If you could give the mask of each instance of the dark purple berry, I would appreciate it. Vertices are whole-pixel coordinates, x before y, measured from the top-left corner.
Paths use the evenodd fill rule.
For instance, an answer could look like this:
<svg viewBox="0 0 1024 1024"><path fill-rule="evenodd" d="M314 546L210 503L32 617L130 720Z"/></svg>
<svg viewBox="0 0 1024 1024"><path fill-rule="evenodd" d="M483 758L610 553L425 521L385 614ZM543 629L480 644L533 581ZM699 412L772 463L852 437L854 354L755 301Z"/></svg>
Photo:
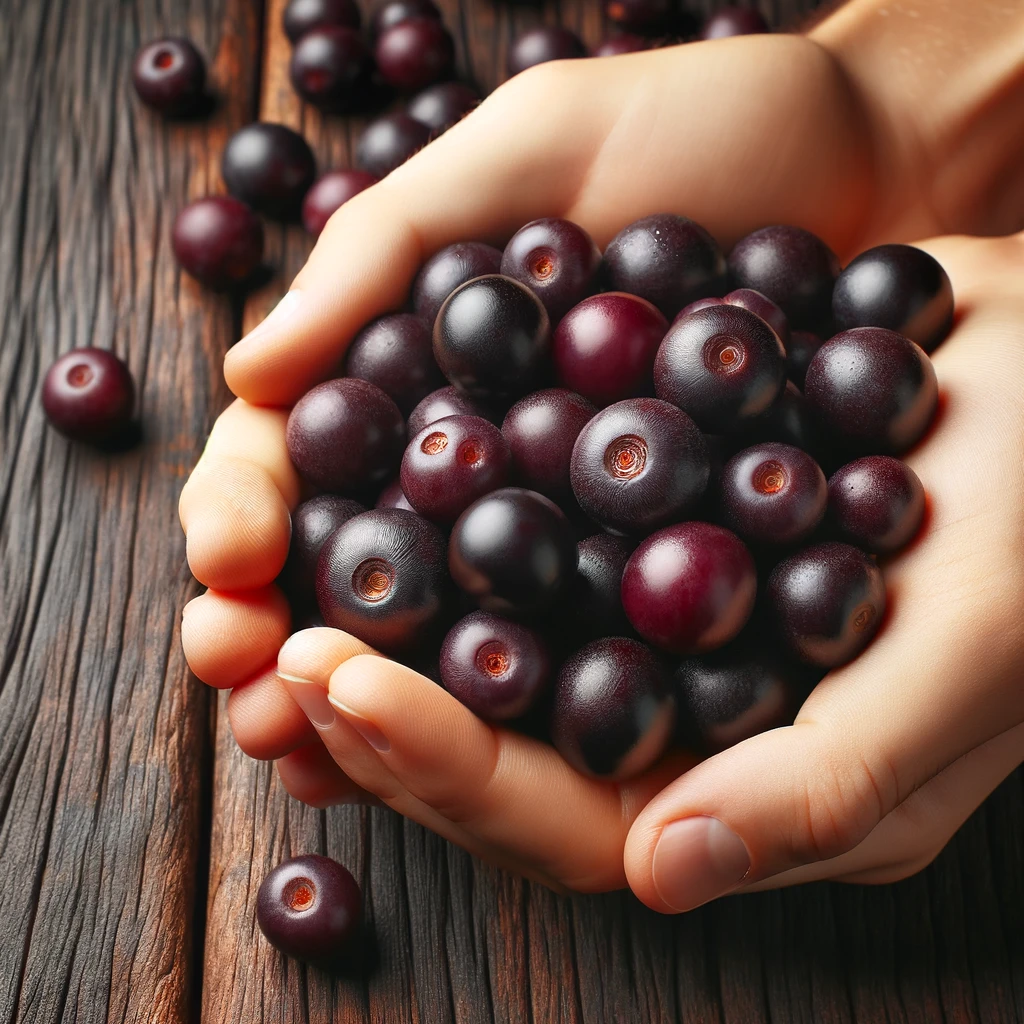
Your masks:
<svg viewBox="0 0 1024 1024"><path fill-rule="evenodd" d="M371 34L374 39L378 38L390 28L408 19L419 17L428 17L440 20L443 15L431 0L384 0L375 7L371 20Z"/></svg>
<svg viewBox="0 0 1024 1024"><path fill-rule="evenodd" d="M444 379L434 360L430 327L420 318L410 314L398 313L383 316L364 327L351 343L346 356L346 375L374 383L392 398L404 415L408 415L421 400L444 384Z"/></svg>
<svg viewBox="0 0 1024 1024"><path fill-rule="evenodd" d="M42 405L52 427L71 439L95 443L109 440L124 431L132 421L135 399L134 381L126 364L111 352L97 348L86 347L72 350L59 358L48 370L42 385Z"/></svg>
<svg viewBox="0 0 1024 1024"><path fill-rule="evenodd" d="M336 529L355 516L367 511L361 504L351 499L326 494L316 496L299 504L291 514L291 541L288 559L283 575L287 583L288 595L299 602L315 601L316 572L320 553L325 542Z"/></svg>
<svg viewBox="0 0 1024 1024"><path fill-rule="evenodd" d="M611 291L585 299L569 311L557 326L553 341L553 358L559 381L601 407L627 398L652 394L654 360L661 342L668 330L668 323L655 306L640 297Z"/></svg>
<svg viewBox="0 0 1024 1024"><path fill-rule="evenodd" d="M572 527L563 512L548 499L534 492L518 488L504 488L479 499L464 512L455 525L450 538L448 560L452 578L461 589L476 599L484 610L516 617L540 613L551 607L563 594L574 578L577 564L577 549Z"/></svg>
<svg viewBox="0 0 1024 1024"><path fill-rule="evenodd" d="M355 378L340 378L323 383L313 388L296 403L288 419L286 438L290 457L299 473L307 482L324 491L342 493L360 493L375 483L379 484L392 475L400 458L405 438L404 423L400 412L391 398L375 385Z"/></svg>
<svg viewBox="0 0 1024 1024"><path fill-rule="evenodd" d="M803 388L806 376L807 368L823 342L818 335L803 331L793 331L786 347L787 351L787 377L799 388Z"/></svg>
<svg viewBox="0 0 1024 1024"><path fill-rule="evenodd" d="M270 872L259 887L256 903L256 915L260 929L271 944L285 955L323 967L337 966L351 950L351 945L358 931L362 915L362 897L359 887L350 872L334 860L318 855L303 855L284 862Z"/></svg>
<svg viewBox="0 0 1024 1024"><path fill-rule="evenodd" d="M433 325L438 312L448 296L460 286L475 278L499 273L502 255L501 250L481 242L463 242L450 245L436 253L420 269L412 289L413 303L416 313Z"/></svg>
<svg viewBox="0 0 1024 1024"><path fill-rule="evenodd" d="M594 641L581 649L565 663L557 679L551 723L552 741L568 763L587 775L624 779L640 774L660 758L671 738L677 707L660 660L647 646L632 639L613 637Z"/></svg>
<svg viewBox="0 0 1024 1024"><path fill-rule="evenodd" d="M480 97L473 89L461 82L451 81L429 86L412 98L407 106L407 112L411 117L427 126L435 135L443 133L460 120L480 103Z"/></svg>
<svg viewBox="0 0 1024 1024"><path fill-rule="evenodd" d="M924 434L933 420L938 400L937 380L931 361L919 346L896 332L880 328L855 328L836 335L824 344L813 358L807 371L804 394L813 411L823 424L836 433L854 454L901 454L911 448Z"/></svg>
<svg viewBox="0 0 1024 1024"><path fill-rule="evenodd" d="M249 278L260 264L263 256L264 236L262 223L247 205L230 196L211 196L196 201L183 208L175 220L172 233L172 244L176 259L187 272L208 287L222 289L237 285Z"/></svg>
<svg viewBox="0 0 1024 1024"><path fill-rule="evenodd" d="M841 543L824 543L807 548L779 563L772 572L767 585L767 596L781 639L801 660L825 668L833 668L852 660L869 644L880 626L886 605L885 587L881 572L874 561L857 548Z"/></svg>
<svg viewBox="0 0 1024 1024"><path fill-rule="evenodd" d="M643 541L627 562L622 579L622 603L628 619L641 636L662 649L680 654L701 653L719 648L741 632L753 609L757 585L754 561L742 541L725 528L702 522L687 522L665 528Z"/></svg>
<svg viewBox="0 0 1024 1024"><path fill-rule="evenodd" d="M925 491L917 474L902 461L886 456L868 456L843 466L828 480L828 504L830 519L848 541L873 554L891 554L906 546L920 529L925 513Z"/></svg>
<svg viewBox="0 0 1024 1024"><path fill-rule="evenodd" d="M613 238L605 250L604 259L609 284L611 289L641 296L656 305L666 317L672 318L685 304L710 295L720 295L725 290L726 274L725 259L713 237L694 221L672 214L658 214L641 219L629 225Z"/></svg>
<svg viewBox="0 0 1024 1024"><path fill-rule="evenodd" d="M589 234L573 222L558 218L544 218L528 223L513 235L504 250L500 271L503 275L516 279L531 289L544 303L553 324L594 289L601 258L600 251Z"/></svg>
<svg viewBox="0 0 1024 1024"><path fill-rule="evenodd" d="M570 472L573 491L584 512L607 529L627 533L644 534L683 517L703 495L709 478L708 450L701 433L689 416L673 406L653 398L636 398L617 403L598 413L582 430L573 449Z"/></svg>
<svg viewBox="0 0 1024 1024"><path fill-rule="evenodd" d="M308 31L297 43L292 54L289 68L292 84L302 98L313 105L331 112L351 111L364 104L371 91L373 70L373 56L357 30L339 26L328 26Z"/></svg>
<svg viewBox="0 0 1024 1024"><path fill-rule="evenodd" d="M402 112L394 112L374 120L366 127L357 144L356 151L356 162L361 169L381 179L411 157L430 141L430 129Z"/></svg>
<svg viewBox="0 0 1024 1024"><path fill-rule="evenodd" d="M450 74L454 57L454 46L452 38L440 20L432 17L414 17L402 21L384 31L376 41L375 54L377 65L383 78L397 89L410 92L421 89Z"/></svg>
<svg viewBox="0 0 1024 1024"><path fill-rule="evenodd" d="M629 33L622 33L606 37L592 52L592 56L597 57L615 56L628 53L643 51L650 47L650 43L640 36Z"/></svg>
<svg viewBox="0 0 1024 1024"><path fill-rule="evenodd" d="M574 444L581 430L598 411L591 403L576 393L563 389L547 389L530 394L513 405L506 415L502 425L502 432L510 448L514 475L517 483L545 495L565 507L573 501L570 473L570 464Z"/></svg>
<svg viewBox="0 0 1024 1024"><path fill-rule="evenodd" d="M304 199L302 209L302 219L305 230L315 237L320 235L331 216L345 203L359 193L377 182L377 178L370 174L357 170L336 170L325 173L310 189Z"/></svg>
<svg viewBox="0 0 1024 1024"><path fill-rule="evenodd" d="M396 478L382 490L375 504L375 508L396 508L411 511L415 511L402 490L400 478Z"/></svg>
<svg viewBox="0 0 1024 1024"><path fill-rule="evenodd" d="M928 253L909 245L889 244L879 246L860 254L839 274L832 296L833 313L839 330L861 327L880 327L899 332L930 352L948 335L953 322L954 300L951 282L943 267Z"/></svg>
<svg viewBox="0 0 1024 1024"><path fill-rule="evenodd" d="M725 303L744 308L758 315L775 331L787 352L789 346L791 334L788 319L785 314L774 302L756 290L741 288L728 293L723 299Z"/></svg>
<svg viewBox="0 0 1024 1024"><path fill-rule="evenodd" d="M454 291L440 309L434 327L434 352L436 361L449 381L464 392L477 399L496 399L517 397L527 391L536 380L547 356L550 342L550 322L544 306L531 290L513 279L499 275L491 275L471 280Z"/></svg>
<svg viewBox="0 0 1024 1024"><path fill-rule="evenodd" d="M276 217L289 218L297 213L304 197L316 175L315 159L307 143L300 135L283 125L259 122L243 127L229 139L222 156L222 175L230 193L254 208Z"/></svg>
<svg viewBox="0 0 1024 1024"><path fill-rule="evenodd" d="M356 29L360 27L361 17L358 5L352 0L290 0L283 14L283 24L286 35L293 44L298 42L307 32L330 26L336 26Z"/></svg>
<svg viewBox="0 0 1024 1024"><path fill-rule="evenodd" d="M674 317L672 321L673 325L690 314L709 307L723 304L725 302L724 298L711 296L695 300L682 308Z"/></svg>
<svg viewBox="0 0 1024 1024"><path fill-rule="evenodd" d="M623 635L632 632L621 603L621 582L624 569L633 549L632 545L623 538L601 533L579 541L577 575L570 597L566 603L576 630L591 636L606 636Z"/></svg>
<svg viewBox="0 0 1024 1024"><path fill-rule="evenodd" d="M440 670L443 686L467 708L484 719L499 721L517 718L529 711L548 684L551 670L550 657L542 638L531 628L479 610L464 617L448 633L441 647Z"/></svg>
<svg viewBox="0 0 1024 1024"><path fill-rule="evenodd" d="M752 8L728 7L719 10L710 16L704 26L700 37L705 40L710 40L750 34L758 34L770 32L770 28L760 12Z"/></svg>
<svg viewBox="0 0 1024 1024"><path fill-rule="evenodd" d="M703 748L710 753L716 753L760 733L792 723L795 703L793 689L788 679L771 660L734 649L735 645L722 651L683 660L673 677L678 688L681 714L686 715L698 732Z"/></svg>
<svg viewBox="0 0 1024 1024"><path fill-rule="evenodd" d="M804 451L786 444L764 443L738 452L724 467L721 482L722 510L726 524L748 542L778 545L796 544L810 536L824 517L828 495L826 478L815 460Z"/></svg>
<svg viewBox="0 0 1024 1024"><path fill-rule="evenodd" d="M180 116L194 111L202 102L205 96L206 71L204 59L192 43L185 38L165 38L150 43L142 47L135 56L132 71L133 84L141 100L150 107L165 115Z"/></svg>
<svg viewBox="0 0 1024 1024"><path fill-rule="evenodd" d="M668 27L673 11L672 0L606 0L605 11L608 19L629 30L649 34L656 34Z"/></svg>
<svg viewBox="0 0 1024 1024"><path fill-rule="evenodd" d="M722 304L700 310L676 322L669 330L657 354L654 366L655 389L659 398L674 404L688 413L703 430L713 433L727 432L765 411L777 398L785 383L785 351L776 333L757 315L737 306Z"/></svg>
<svg viewBox="0 0 1024 1024"><path fill-rule="evenodd" d="M430 520L447 525L453 523L466 508L480 497L506 485L509 481L511 460L508 445L499 429L485 419L474 416L452 416L430 424L411 439L402 459L401 474L402 490L416 511Z"/></svg>
<svg viewBox="0 0 1024 1024"><path fill-rule="evenodd" d="M729 269L737 286L761 292L780 307L786 315L792 328L830 334L832 290L840 270L839 260L829 247L815 235L799 227L784 225L777 225L760 229L740 240L729 255Z"/></svg>
<svg viewBox="0 0 1024 1024"><path fill-rule="evenodd" d="M326 625L347 632L383 652L409 650L425 639L439 623L448 603L451 588L445 565L446 541L439 529L415 513L396 508L382 508L366 512L349 520L329 537L321 552L316 585L318 603Z"/></svg>
<svg viewBox="0 0 1024 1024"><path fill-rule="evenodd" d="M480 416L486 419L491 418L485 407L471 400L451 385L428 394L410 413L407 424L408 437L416 436L424 427L448 416Z"/></svg>
<svg viewBox="0 0 1024 1024"><path fill-rule="evenodd" d="M564 27L543 25L530 29L518 36L511 44L508 56L508 74L513 76L531 67L550 61L586 57L587 53L585 46L576 34Z"/></svg>

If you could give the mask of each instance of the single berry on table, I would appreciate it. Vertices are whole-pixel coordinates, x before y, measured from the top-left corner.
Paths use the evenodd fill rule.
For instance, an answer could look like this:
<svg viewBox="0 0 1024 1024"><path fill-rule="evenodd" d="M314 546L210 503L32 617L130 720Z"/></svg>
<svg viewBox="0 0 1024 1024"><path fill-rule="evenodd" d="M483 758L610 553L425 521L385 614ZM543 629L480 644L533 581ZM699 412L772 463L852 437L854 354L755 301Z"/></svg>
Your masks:
<svg viewBox="0 0 1024 1024"><path fill-rule="evenodd" d="M609 637L587 644L565 663L556 681L554 706L551 719L551 739L566 761L579 771L592 776L626 779L642 773L659 759L670 742L676 717L676 703L660 658L644 644L624 637Z"/></svg>
<svg viewBox="0 0 1024 1024"><path fill-rule="evenodd" d="M289 597L303 604L315 602L315 593L317 566L322 547L332 533L351 518L366 511L365 507L354 500L333 495L324 494L313 497L299 504L291 514L292 535L288 560L282 575L286 582Z"/></svg>
<svg viewBox="0 0 1024 1024"><path fill-rule="evenodd" d="M454 42L441 21L432 17L417 17L407 19L388 29L377 39L374 53L381 76L394 88L408 92L418 90L448 76L451 71L454 58Z"/></svg>
<svg viewBox="0 0 1024 1024"><path fill-rule="evenodd" d="M406 161L430 141L430 130L420 122L415 120L403 112L395 112L376 119L367 126L357 143L356 152L356 162L361 169L381 179Z"/></svg>
<svg viewBox="0 0 1024 1024"><path fill-rule="evenodd" d="M437 629L450 603L451 586L445 566L446 546L442 531L417 514L396 508L378 508L354 517L337 529L324 544L318 565L316 589L319 608L327 625L347 632L383 652L399 652L416 647Z"/></svg>
<svg viewBox="0 0 1024 1024"><path fill-rule="evenodd" d="M388 29L406 20L417 17L430 17L441 21L441 12L431 0L384 0L375 7L371 19L371 37L376 40Z"/></svg>
<svg viewBox="0 0 1024 1024"><path fill-rule="evenodd" d="M707 19L700 37L705 40L719 39L743 35L768 33L771 29L760 12L752 8L728 7L718 10Z"/></svg>
<svg viewBox="0 0 1024 1024"><path fill-rule="evenodd" d="M703 653L721 647L741 631L753 609L757 585L754 561L744 543L727 529L703 522L687 522L664 528L641 542L628 561L622 579L622 603L628 619L641 636L659 648L678 654Z"/></svg>
<svg viewBox="0 0 1024 1024"><path fill-rule="evenodd" d="M823 343L823 339L814 333L803 331L792 331L789 343L786 345L787 353L786 364L787 376L797 387L802 389L804 385L808 366L816 353Z"/></svg>
<svg viewBox="0 0 1024 1024"><path fill-rule="evenodd" d="M414 119L424 124L435 134L440 134L447 130L460 120L480 103L480 97L472 88L461 82L451 81L428 86L411 99L407 107L407 113Z"/></svg>
<svg viewBox="0 0 1024 1024"><path fill-rule="evenodd" d="M390 397L374 384L354 378L339 378L316 386L299 399L288 417L286 440L290 457L299 473L307 482L324 491L347 494L360 494L375 484L381 484L393 474L401 455L405 438L404 422L398 408Z"/></svg>
<svg viewBox="0 0 1024 1024"><path fill-rule="evenodd" d="M828 507L830 519L846 540L870 553L880 555L892 554L906 546L919 531L925 515L925 492L919 477L905 462L888 456L869 456L850 463L837 470L828 481Z"/></svg>
<svg viewBox="0 0 1024 1024"><path fill-rule="evenodd" d="M499 721L517 718L527 713L547 687L551 671L550 657L543 639L533 628L478 610L464 617L452 627L441 646L440 673L443 686L473 713L485 719Z"/></svg>
<svg viewBox="0 0 1024 1024"><path fill-rule="evenodd" d="M519 35L510 46L508 57L508 74L513 76L531 67L547 62L557 60L587 57L586 48L577 35L568 29L560 26L538 26Z"/></svg>
<svg viewBox="0 0 1024 1024"><path fill-rule="evenodd" d="M446 386L429 394L410 412L407 424L407 432L409 437L415 436L426 426L448 416L479 416L486 419L492 419L485 406L471 400L453 386Z"/></svg>
<svg viewBox="0 0 1024 1024"><path fill-rule="evenodd" d="M230 193L256 209L275 217L290 218L299 211L303 198L315 179L316 167L313 153L302 136L283 125L259 122L240 129L228 141L222 157L222 176Z"/></svg>
<svg viewBox="0 0 1024 1024"><path fill-rule="evenodd" d="M150 43L142 47L135 56L132 69L133 84L138 95L145 104L165 115L180 116L191 113L199 107L205 98L206 70L204 58L189 40L182 38L165 38Z"/></svg>
<svg viewBox="0 0 1024 1024"><path fill-rule="evenodd" d="M111 440L124 431L132 421L135 401L135 385L131 374L124 362L111 352L99 348L85 347L70 351L56 360L46 373L41 392L43 408L52 427L71 439L97 443Z"/></svg>
<svg viewBox="0 0 1024 1024"><path fill-rule="evenodd" d="M645 299L618 292L608 292L585 299L568 311L558 324L553 337L553 360L559 381L601 407L629 398L653 393L653 367L658 348L668 330L668 322L657 308Z"/></svg>
<svg viewBox="0 0 1024 1024"><path fill-rule="evenodd" d="M778 305L761 293L755 290L746 288L740 288L726 294L723 299L724 303L741 307L750 311L761 317L775 331L787 352L790 344L791 333L788 318Z"/></svg>
<svg viewBox="0 0 1024 1024"><path fill-rule="evenodd" d="M283 24L286 35L294 45L309 31L330 26L337 26L358 29L361 23L360 9L354 0L290 0L283 14Z"/></svg>
<svg viewBox="0 0 1024 1024"><path fill-rule="evenodd" d="M415 280L412 291L414 311L432 325L443 303L456 288L475 278L499 273L502 256L501 250L482 242L463 242L449 245L432 256L421 268Z"/></svg>
<svg viewBox="0 0 1024 1024"><path fill-rule="evenodd" d="M358 32L354 29L340 26L328 26L308 31L296 44L292 54L289 69L292 84L301 97L312 105L330 112L352 111L364 105L372 92L373 56Z"/></svg>
<svg viewBox="0 0 1024 1024"><path fill-rule="evenodd" d="M189 274L208 287L222 289L245 282L261 264L264 245L264 233L261 221L246 204L230 196L209 196L191 203L180 211L175 220L172 232L172 245L177 261Z"/></svg>
<svg viewBox="0 0 1024 1024"><path fill-rule="evenodd" d="M650 48L650 42L640 36L629 33L622 33L606 37L592 52L593 57L607 57L646 50Z"/></svg>
<svg viewBox="0 0 1024 1024"><path fill-rule="evenodd" d="M617 403L601 411L583 427L574 447L570 467L572 489L583 511L606 529L621 533L644 534L684 517L704 494L710 472L706 441L688 415L670 404L651 398L636 398Z"/></svg>
<svg viewBox="0 0 1024 1024"><path fill-rule="evenodd" d="M302 221L306 231L315 237L320 235L332 215L345 203L356 195L377 182L376 177L363 171L353 169L329 171L322 175L308 191L303 201L302 210Z"/></svg>

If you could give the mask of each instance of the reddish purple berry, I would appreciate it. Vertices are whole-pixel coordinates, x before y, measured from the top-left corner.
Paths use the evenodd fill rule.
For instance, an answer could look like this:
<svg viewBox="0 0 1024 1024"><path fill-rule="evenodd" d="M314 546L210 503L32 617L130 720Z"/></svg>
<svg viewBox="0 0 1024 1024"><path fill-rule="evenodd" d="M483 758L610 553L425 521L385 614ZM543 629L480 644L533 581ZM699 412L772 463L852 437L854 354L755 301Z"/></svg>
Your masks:
<svg viewBox="0 0 1024 1024"><path fill-rule="evenodd" d="M374 508L396 508L411 511L415 511L402 490L400 478L396 478L382 490L375 504Z"/></svg>
<svg viewBox="0 0 1024 1024"><path fill-rule="evenodd" d="M59 358L48 370L42 385L42 405L52 427L71 439L97 443L110 440L124 431L132 421L135 399L134 381L126 364L111 352L97 348L86 347L72 350Z"/></svg>
<svg viewBox="0 0 1024 1024"><path fill-rule="evenodd" d="M193 202L180 211L175 220L172 232L172 244L177 262L192 276L206 286L217 289L225 289L243 282L258 268L262 260L264 244L264 233L261 221L247 205L230 196L211 196Z"/></svg>
<svg viewBox="0 0 1024 1024"><path fill-rule="evenodd" d="M417 434L425 427L448 416L478 416L490 420L491 416L485 407L471 400L452 386L446 386L429 394L410 412L407 424L407 434L411 437Z"/></svg>
<svg viewBox="0 0 1024 1024"><path fill-rule="evenodd" d="M397 89L405 91L419 90L450 74L454 57L453 39L439 19L423 16L406 19L387 29L377 38L375 52L377 65L383 78Z"/></svg>
<svg viewBox="0 0 1024 1024"><path fill-rule="evenodd" d="M751 289L739 288L725 295L723 301L728 304L738 306L746 309L761 317L773 329L788 352L791 334L788 319L780 307L761 293Z"/></svg>
<svg viewBox="0 0 1024 1024"><path fill-rule="evenodd" d="M348 112L365 105L373 89L373 56L358 32L351 28L333 25L310 30L297 42L292 53L289 69L292 84L301 97L312 105L330 112Z"/></svg>
<svg viewBox="0 0 1024 1024"><path fill-rule="evenodd" d="M383 0L375 8L371 18L371 35L375 40L390 28L408 19L419 17L430 17L441 21L441 12L431 0Z"/></svg>
<svg viewBox="0 0 1024 1024"><path fill-rule="evenodd" d="M189 40L182 38L165 38L150 43L142 47L135 56L132 69L133 84L141 100L147 105L165 115L179 116L191 113L201 105L205 97L206 69L203 57Z"/></svg>
<svg viewBox="0 0 1024 1024"><path fill-rule="evenodd" d="M329 26L336 26L359 29L361 21L360 9L353 0L290 0L283 14L283 25L286 35L293 44L298 42L307 32Z"/></svg>
<svg viewBox="0 0 1024 1024"><path fill-rule="evenodd" d="M925 491L917 474L902 461L886 456L868 456L843 466L828 480L828 507L831 521L849 542L873 554L891 554L906 546L919 531L925 515Z"/></svg>
<svg viewBox="0 0 1024 1024"><path fill-rule="evenodd" d="M331 216L345 203L359 193L377 182L376 177L363 171L355 170L336 170L325 173L309 190L304 199L302 209L302 219L305 230L317 238L323 230Z"/></svg>

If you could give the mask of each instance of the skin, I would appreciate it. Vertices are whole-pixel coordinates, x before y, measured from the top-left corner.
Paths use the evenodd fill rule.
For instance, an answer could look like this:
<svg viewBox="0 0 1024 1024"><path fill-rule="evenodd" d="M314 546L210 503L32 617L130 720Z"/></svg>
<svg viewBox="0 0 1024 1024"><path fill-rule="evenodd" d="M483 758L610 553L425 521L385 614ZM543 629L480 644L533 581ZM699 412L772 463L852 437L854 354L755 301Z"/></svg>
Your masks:
<svg viewBox="0 0 1024 1024"><path fill-rule="evenodd" d="M716 817L740 837L751 859L741 887L750 890L825 878L881 883L905 877L930 863L969 814L1024 758L1024 631L1017 610L1024 596L1024 472L1018 456L1024 445L1024 235L1024 165L1021 130L1024 10L994 2L862 0L848 5L805 37L749 37L590 61L542 65L510 81L449 133L335 213L282 308L227 354L224 373L238 400L223 413L180 500L189 564L208 591L187 606L181 636L190 665L203 681L232 691L228 710L238 743L254 757L275 758L289 793L313 805L377 799L488 860L559 888L596 892L628 885L649 907L667 912L687 909L714 894L667 895L654 873L656 843L668 823L695 815ZM939 423L908 459L930 493L931 518L924 536L885 567L892 611L871 648L816 687L793 726L755 737L698 764L680 757L625 785L586 780L538 741L482 723L435 684L335 630L291 631L287 607L272 584L284 562L299 483L285 452L283 410L335 367L348 341L367 319L402 303L419 262L446 243L469 238L501 243L529 218L563 215L584 225L601 247L630 220L661 210L682 211L707 226L725 246L765 223L797 223L823 236L845 261L871 244L920 239L950 272L959 307L955 331L933 356L943 398ZM985 240L951 232L1005 235ZM567 816L587 827L565 830ZM925 9L932 31L919 31Z"/></svg>

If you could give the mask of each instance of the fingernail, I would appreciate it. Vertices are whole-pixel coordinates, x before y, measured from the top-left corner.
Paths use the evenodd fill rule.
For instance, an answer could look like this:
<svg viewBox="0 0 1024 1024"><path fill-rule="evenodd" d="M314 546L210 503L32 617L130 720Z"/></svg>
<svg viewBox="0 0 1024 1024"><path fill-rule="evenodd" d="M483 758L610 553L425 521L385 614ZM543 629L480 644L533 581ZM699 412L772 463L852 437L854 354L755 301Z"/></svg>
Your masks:
<svg viewBox="0 0 1024 1024"><path fill-rule="evenodd" d="M244 344L259 336L279 328L296 310L301 302L301 290L293 289L286 293L273 309L260 324L240 340L239 344Z"/></svg>
<svg viewBox="0 0 1024 1024"><path fill-rule="evenodd" d="M278 675L284 682L290 694L313 725L320 731L326 731L333 727L336 721L336 715L324 687L316 682L285 674L279 671Z"/></svg>
<svg viewBox="0 0 1024 1024"><path fill-rule="evenodd" d="M386 752L390 750L390 743L382 731L374 724L337 700L332 695L327 698L335 709L341 714L345 721L353 727L372 747L380 752Z"/></svg>
<svg viewBox="0 0 1024 1024"><path fill-rule="evenodd" d="M677 911L688 911L735 890L750 870L750 857L743 841L719 819L708 816L697 816L670 823L663 829L655 849L652 867L653 885L664 902Z"/></svg>

